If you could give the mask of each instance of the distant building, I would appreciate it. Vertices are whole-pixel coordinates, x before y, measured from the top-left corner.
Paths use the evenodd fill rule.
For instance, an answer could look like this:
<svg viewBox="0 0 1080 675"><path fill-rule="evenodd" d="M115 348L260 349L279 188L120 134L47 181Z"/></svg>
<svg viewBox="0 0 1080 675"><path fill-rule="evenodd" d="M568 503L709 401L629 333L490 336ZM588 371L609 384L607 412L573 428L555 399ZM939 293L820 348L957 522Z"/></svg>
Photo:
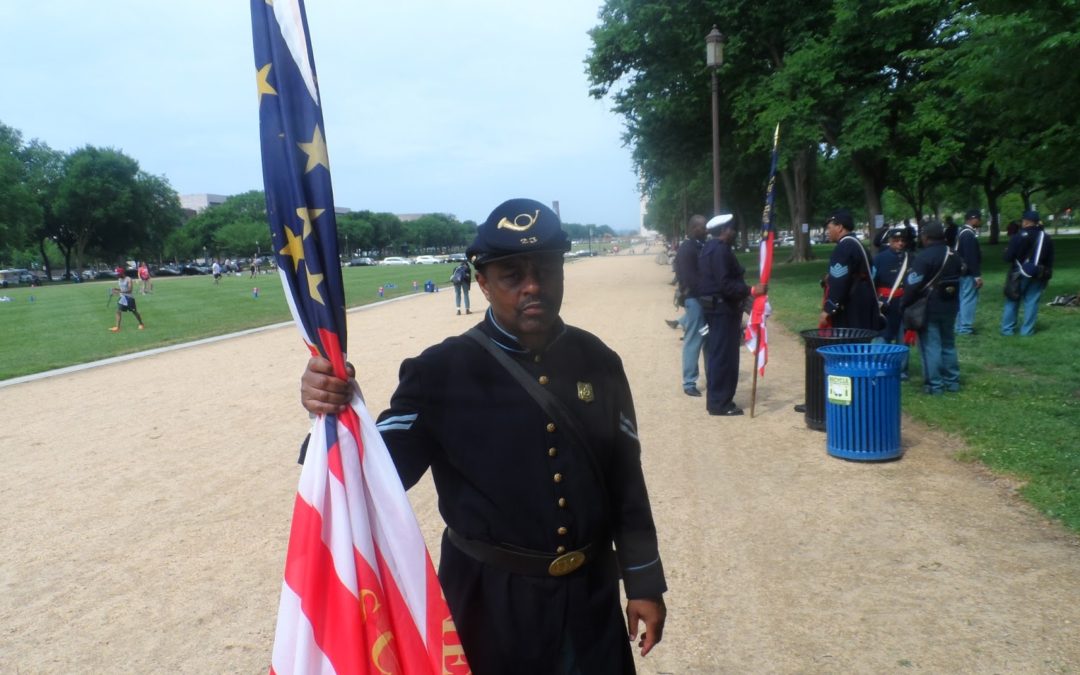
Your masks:
<svg viewBox="0 0 1080 675"><path fill-rule="evenodd" d="M225 202L228 196L222 195L202 193L203 194L196 194L180 195L180 201L181 207L185 210L190 211L194 214L200 213L211 206L221 204Z"/></svg>
<svg viewBox="0 0 1080 675"><path fill-rule="evenodd" d="M189 218L202 212L211 206L223 204L232 195L223 195L204 193L196 194L180 195L180 201L181 207ZM335 214L344 214L351 213L352 209L340 206L335 206Z"/></svg>
<svg viewBox="0 0 1080 675"><path fill-rule="evenodd" d="M649 199L647 194L644 189L644 181L641 186L639 232L640 236L650 239L659 237L659 233L648 228L645 223L648 210Z"/></svg>

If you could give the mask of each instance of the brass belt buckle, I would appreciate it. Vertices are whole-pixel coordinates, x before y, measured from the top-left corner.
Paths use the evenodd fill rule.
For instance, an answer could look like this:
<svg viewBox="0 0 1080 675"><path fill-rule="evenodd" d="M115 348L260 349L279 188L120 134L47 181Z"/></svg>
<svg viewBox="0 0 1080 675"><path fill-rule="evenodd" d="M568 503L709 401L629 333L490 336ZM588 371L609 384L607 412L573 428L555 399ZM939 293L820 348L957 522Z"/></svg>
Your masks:
<svg viewBox="0 0 1080 675"><path fill-rule="evenodd" d="M548 572L552 576L563 576L572 573L583 565L586 561L586 557L584 551L572 551L556 558L550 563Z"/></svg>

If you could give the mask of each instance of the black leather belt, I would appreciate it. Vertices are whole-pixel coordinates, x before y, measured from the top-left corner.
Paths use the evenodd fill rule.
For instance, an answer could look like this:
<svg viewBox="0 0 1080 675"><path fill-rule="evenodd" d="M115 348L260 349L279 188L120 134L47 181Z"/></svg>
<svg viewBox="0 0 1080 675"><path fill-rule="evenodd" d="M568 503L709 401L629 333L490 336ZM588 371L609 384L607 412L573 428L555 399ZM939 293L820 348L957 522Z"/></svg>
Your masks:
<svg viewBox="0 0 1080 675"><path fill-rule="evenodd" d="M590 560L597 548L591 543L582 548L559 555L553 555L515 550L500 546L464 538L448 527L446 531L450 542L465 554L476 560L515 574L530 576L563 576L574 572Z"/></svg>

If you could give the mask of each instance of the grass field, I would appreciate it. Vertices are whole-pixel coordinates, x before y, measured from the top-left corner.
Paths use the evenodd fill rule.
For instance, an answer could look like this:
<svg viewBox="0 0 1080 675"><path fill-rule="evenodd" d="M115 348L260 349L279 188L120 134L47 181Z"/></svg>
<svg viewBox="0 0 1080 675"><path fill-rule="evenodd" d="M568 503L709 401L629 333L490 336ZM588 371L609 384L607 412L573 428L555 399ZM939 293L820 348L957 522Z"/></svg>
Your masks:
<svg viewBox="0 0 1080 675"><path fill-rule="evenodd" d="M109 294L117 282L105 281L0 289L0 297L9 296L12 302L0 302L0 380L114 356L266 325L291 319L277 274L263 274L252 280L245 271L241 276L223 276L219 285L214 285L212 276L166 277L153 279L153 294L135 294L138 309L146 324L146 330L139 331L132 313L124 314L121 332L114 334L107 329L115 324L116 299ZM384 286L385 299L412 293L414 280L422 288L426 279L445 286L453 268L451 264L374 267L349 267L342 269L346 296L352 307L379 301L378 288ZM254 298L253 287L259 287L259 298Z"/></svg>
<svg viewBox="0 0 1080 675"><path fill-rule="evenodd" d="M930 397L921 393L921 364L916 348L911 359L912 380L903 385L903 409L914 418L966 440L972 449L968 460L978 459L995 471L1017 477L1025 483L1020 492L1046 514L1080 532L1080 316L1080 309L1045 306L1054 296L1080 293L1080 237L1055 237L1055 274L1042 298L1036 336L1006 338L997 333L1003 306L1004 263L1000 260L1005 244L992 247L983 243L984 283L977 311L974 336L957 336L962 391L942 397ZM794 331L815 327L822 294L818 281L825 272L830 246L816 247L817 262L775 265L770 292L776 319ZM743 261L748 270L756 270L756 255L749 255ZM778 249L777 262L782 261L782 249Z"/></svg>

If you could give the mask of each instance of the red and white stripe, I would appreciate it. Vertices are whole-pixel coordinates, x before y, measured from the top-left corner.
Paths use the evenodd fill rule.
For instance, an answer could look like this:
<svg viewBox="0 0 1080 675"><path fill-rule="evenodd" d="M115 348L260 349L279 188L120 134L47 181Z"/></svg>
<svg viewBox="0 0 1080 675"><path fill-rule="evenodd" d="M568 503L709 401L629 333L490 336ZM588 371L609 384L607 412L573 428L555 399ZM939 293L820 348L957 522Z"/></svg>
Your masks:
<svg viewBox="0 0 1080 675"><path fill-rule="evenodd" d="M469 672L421 533L391 459L368 411L358 397L354 397L351 410L339 416L336 427L339 441L327 449L325 419L319 416L313 428L295 504L270 672L280 675L315 673L360 674Z"/></svg>
<svg viewBox="0 0 1080 675"><path fill-rule="evenodd" d="M757 354L757 366L759 374L763 376L768 359L767 318L771 315L772 311L767 295L755 296L750 316L744 335L744 341L749 351ZM774 230L769 229L767 236L763 238L760 245L759 264L759 282L768 285L772 267L774 244Z"/></svg>

